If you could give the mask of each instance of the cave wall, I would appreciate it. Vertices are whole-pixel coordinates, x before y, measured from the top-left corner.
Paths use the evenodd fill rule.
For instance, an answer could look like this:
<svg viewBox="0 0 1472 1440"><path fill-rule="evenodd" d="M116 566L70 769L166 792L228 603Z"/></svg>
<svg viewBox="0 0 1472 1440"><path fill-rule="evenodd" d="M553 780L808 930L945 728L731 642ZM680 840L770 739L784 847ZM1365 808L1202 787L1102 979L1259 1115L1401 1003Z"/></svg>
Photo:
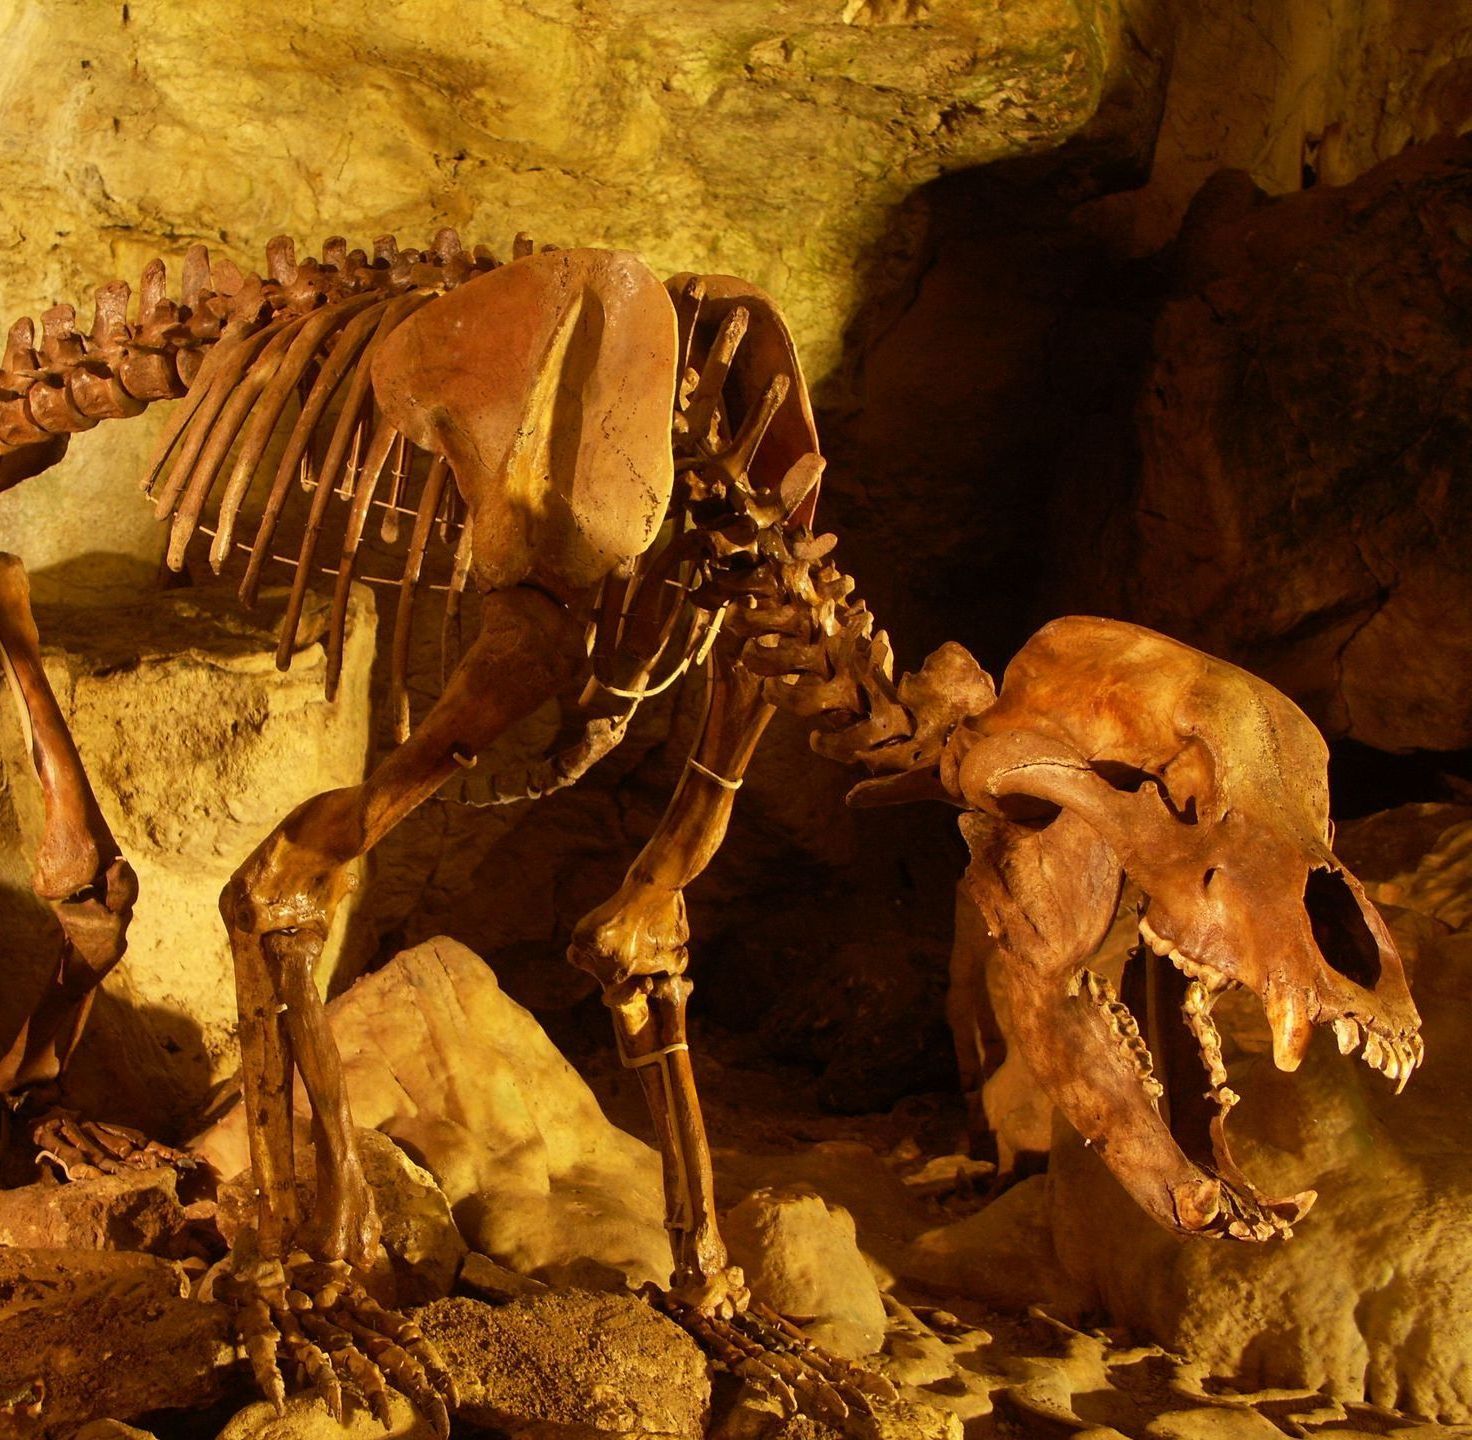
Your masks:
<svg viewBox="0 0 1472 1440"><path fill-rule="evenodd" d="M1179 483L1181 455L1150 406L1171 306L1191 304L1192 259L1175 240L1194 194L1223 167L1236 167L1293 222L1291 206L1472 120L1472 2L1033 0L1000 6L915 0L489 5L167 4L157 0L0 5L6 130L0 138L0 289L7 317L86 297L94 284L199 241L253 266L270 235L424 238L445 223L505 254L513 237L635 247L659 270L736 271L770 289L784 305L806 362L831 463L821 515L907 666L945 638L959 638L996 671L1034 626L1069 607L1142 618L1261 666L1265 652L1224 627L1217 600L1176 584L1174 556L1144 541L1145 455ZM922 1035L893 1083L933 1083L946 1049L936 1021L959 844L942 815L847 815L842 771L811 758L795 728L776 727L743 797L726 855L695 893L696 976L724 1015L769 1027L773 1048L830 1067L833 1101L843 1104L881 1029ZM444 931L489 954L515 994L557 1006L581 992L559 958L570 924L608 891L657 819L699 704L693 690L651 710L624 754L570 796L489 815L429 806L384 845L365 913L386 947ZM80 437L59 469L0 497L0 543L28 560L42 598L78 605L152 594L163 537L132 489L167 407ZM1425 398L1437 380L1426 338L1454 348L1462 322L1427 291L1399 311L1404 393ZM1452 729L1359 732L1331 687L1282 665L1269 672L1336 732L1399 748L1447 747ZM1420 604L1392 644L1460 604L1461 579ZM858 1016L847 1055L823 1015L841 993ZM1276 442L1265 434L1242 465L1271 491ZM1313 386L1312 332L1277 334L1308 349L1293 384ZM1250 393L1233 424L1253 436L1261 414ZM1436 542L1445 556L1468 553L1451 527ZM1291 562L1317 570L1313 538Z"/></svg>

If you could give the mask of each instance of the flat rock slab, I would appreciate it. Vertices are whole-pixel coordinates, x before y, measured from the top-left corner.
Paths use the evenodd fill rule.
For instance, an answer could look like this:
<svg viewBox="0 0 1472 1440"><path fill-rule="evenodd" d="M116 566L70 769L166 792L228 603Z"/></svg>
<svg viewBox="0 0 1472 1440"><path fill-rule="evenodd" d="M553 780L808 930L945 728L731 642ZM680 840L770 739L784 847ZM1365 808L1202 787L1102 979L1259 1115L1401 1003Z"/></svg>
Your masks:
<svg viewBox="0 0 1472 1440"><path fill-rule="evenodd" d="M125 1420L156 1410L206 1405L220 1399L232 1382L235 1360L228 1309L183 1298L183 1275L176 1265L148 1256L93 1251L0 1249L0 1395L12 1408L0 1411L0 1434L11 1440L60 1432L65 1427L106 1418Z"/></svg>
<svg viewBox="0 0 1472 1440"><path fill-rule="evenodd" d="M495 1307L461 1296L437 1302L416 1313L424 1334L438 1347L460 1390L459 1418L514 1436L550 1440L629 1440L634 1436L662 1440L701 1440L711 1396L707 1363L697 1345L677 1326L634 1297L581 1291L555 1291Z"/></svg>
<svg viewBox="0 0 1472 1440"><path fill-rule="evenodd" d="M44 1249L98 1249L150 1251L166 1243L182 1229L187 1220L176 1193L175 1172L162 1168L113 1176L101 1176L60 1184L41 1182L0 1192L0 1245Z"/></svg>

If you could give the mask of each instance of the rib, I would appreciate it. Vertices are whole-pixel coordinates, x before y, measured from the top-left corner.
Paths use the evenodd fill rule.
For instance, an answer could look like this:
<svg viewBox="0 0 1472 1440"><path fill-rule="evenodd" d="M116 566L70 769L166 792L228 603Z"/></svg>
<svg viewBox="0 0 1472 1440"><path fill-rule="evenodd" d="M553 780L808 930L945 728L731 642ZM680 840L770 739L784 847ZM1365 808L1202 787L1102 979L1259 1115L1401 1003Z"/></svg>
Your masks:
<svg viewBox="0 0 1472 1440"><path fill-rule="evenodd" d="M369 403L372 355L399 324L433 296L417 292L401 296L386 305L371 338L357 363L327 457L320 472L298 558L298 572L295 576L287 613L283 620L276 655L277 667L284 670L289 664L316 545L328 504L332 496L338 472L347 459L351 436L356 428L360 411ZM257 568L261 562L262 543L259 538L250 565ZM380 471L393 433L391 427L377 464ZM371 500L371 486L362 486Z"/></svg>
<svg viewBox="0 0 1472 1440"><path fill-rule="evenodd" d="M444 486L449 475L449 464L443 455L436 455L432 461L421 493L396 605L391 655L389 690L389 705L396 741L401 743L409 736L410 717L407 693L408 655L413 613L425 555Z"/></svg>
<svg viewBox="0 0 1472 1440"><path fill-rule="evenodd" d="M447 589L441 636L441 680L443 685L461 656L461 599L468 580L472 557L472 528L468 523L462 530L456 549L451 580Z"/></svg>
<svg viewBox="0 0 1472 1440"><path fill-rule="evenodd" d="M327 669L325 686L327 700L334 700L341 671L347 612L355 562L367 516L382 471L396 442L402 442L403 437L386 418L380 418L369 445L359 480L359 487L350 511L336 577L329 627ZM299 567L293 591L294 603L298 587L304 591L307 565ZM296 621L288 608L293 633ZM278 648L278 666L281 658Z"/></svg>
<svg viewBox="0 0 1472 1440"><path fill-rule="evenodd" d="M219 507L215 544L211 548L210 561L217 574L233 546L235 521L266 447L288 401L331 333L340 330L339 347L346 342L346 327L353 317L379 300L377 296L349 298L314 314L296 335L286 357L255 406Z"/></svg>
<svg viewBox="0 0 1472 1440"><path fill-rule="evenodd" d="M306 323L306 316L285 324L263 347L239 381L217 417L208 425L208 437L180 492L175 508L166 560L170 569L177 571L182 568L187 547L220 470L254 404L270 377L274 375L290 351L291 343Z"/></svg>
<svg viewBox="0 0 1472 1440"><path fill-rule="evenodd" d="M248 607L256 603L262 569L289 493L291 482L305 459L318 423L349 371L353 369L355 386L360 375L366 377L366 366L358 364L362 352L377 334L390 302L384 301L357 314L344 329L332 353L319 374L295 424L277 470L251 547L252 556L238 593ZM234 513L229 517L233 530Z"/></svg>
<svg viewBox="0 0 1472 1440"><path fill-rule="evenodd" d="M280 315L258 327L244 326L238 334L224 336L207 355L191 385L185 405L189 407L182 423L170 428L146 477L145 490L152 495L154 484L176 442L183 440L182 449L174 461L169 477L155 500L155 511L160 520L170 515L214 421L234 391L246 369L280 329L293 321L290 315ZM197 390L201 396L198 405L188 403Z"/></svg>

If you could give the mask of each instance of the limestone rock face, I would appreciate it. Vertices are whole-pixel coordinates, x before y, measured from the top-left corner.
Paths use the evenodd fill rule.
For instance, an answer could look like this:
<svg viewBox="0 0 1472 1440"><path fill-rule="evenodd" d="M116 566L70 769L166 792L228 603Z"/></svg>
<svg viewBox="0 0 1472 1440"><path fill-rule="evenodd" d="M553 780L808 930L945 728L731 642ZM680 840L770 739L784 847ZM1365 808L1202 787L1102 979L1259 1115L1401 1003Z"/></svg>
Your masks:
<svg viewBox="0 0 1472 1440"><path fill-rule="evenodd" d="M760 1190L746 1197L726 1216L722 1230L733 1261L742 1267L754 1295L781 1313L804 1317L804 1327L815 1342L838 1354L854 1359L877 1352L884 1337L886 1318L881 1292L857 1244L854 1218L840 1206L830 1205L817 1192L796 1187Z"/></svg>
<svg viewBox="0 0 1472 1440"><path fill-rule="evenodd" d="M113 832L139 876L140 893L123 962L110 974L69 1078L74 1102L92 1113L153 1129L188 1114L209 1087L236 1069L234 980L217 896L229 876L280 819L310 794L361 779L368 745L368 683L374 631L371 596L356 591L351 605L342 689L332 705L324 699L320 616L308 621L289 672L279 673L272 663L280 596L248 616L229 593L180 590L120 609L36 608L50 679ZM39 791L10 705L0 713L0 749L6 783L0 798L0 896L9 980L0 1001L0 1049L48 978L57 951L49 913L30 895L28 875L41 820ZM342 937L353 912L351 896L343 908L318 980L326 987L343 964Z"/></svg>
<svg viewBox="0 0 1472 1440"><path fill-rule="evenodd" d="M1193 194L1212 172L1224 166L1243 169L1267 192L1280 195L1314 183L1342 185L1406 148L1445 134L1463 134L1472 122L1472 96L1466 50L1472 19L1461 5L1425 6L1410 0L1245 0L1228 6L1176 5L1143 10L1136 19L1155 54L1167 53L1149 184L1096 202L1096 220L1117 229L1142 254L1170 240Z"/></svg>
<svg viewBox="0 0 1472 1440"><path fill-rule="evenodd" d="M0 241L7 254L6 301L13 308L87 299L95 284L199 238L258 264L265 238L281 230L312 241L340 231L365 242L390 229L426 238L447 222L500 249L522 228L544 241L636 248L666 273L689 269L742 274L782 294L810 367L826 372L862 280L862 262L886 228L888 207L936 173L1057 145L1091 118L1118 43L1119 7L1092 0L1033 0L1001 10L960 0L737 3L694 9L647 1L593 9L570 0L534 7L429 2L394 11L354 2L321 19L279 0L231 0L210 10L72 0L15 18L5 37L14 60L12 134L28 137L0 157L8 215Z"/></svg>
<svg viewBox="0 0 1472 1440"><path fill-rule="evenodd" d="M1257 1184L1276 1195L1315 1187L1320 1199L1289 1241L1264 1247L1177 1238L1153 1226L1073 1135L1055 1143L1051 1171L1054 1237L1063 1263L1090 1286L1114 1320L1204 1362L1212 1374L1237 1377L1249 1387L1322 1388L1339 1399L1368 1401L1452 1424L1472 1420L1472 1374L1465 1361L1472 1341L1472 1245L1464 1219L1472 1200L1472 1132L1466 1104L1466 1057L1472 1041L1472 933L1442 933L1423 938L1414 965L1416 998L1424 1019L1427 1062L1398 1099L1382 1077L1338 1055L1329 1035L1319 1034L1301 1072L1286 1076L1271 1065L1265 1028L1233 1023L1237 1056L1228 1055L1229 1072L1244 1101L1233 1116L1233 1149ZM1411 929L1397 925L1397 939L1410 949Z"/></svg>
<svg viewBox="0 0 1472 1440"><path fill-rule="evenodd" d="M430 1173L448 1200L460 1233L472 1247L513 1270L555 1282L667 1283L672 1264L663 1214L659 1161L653 1150L609 1123L591 1092L528 1012L507 997L484 962L458 943L439 938L405 952L329 1005L332 1029L343 1058L354 1118L360 1125L382 1130ZM238 1107L195 1145L226 1174L238 1174L247 1164L244 1118Z"/></svg>
<svg viewBox="0 0 1472 1440"><path fill-rule="evenodd" d="M497 1307L460 1297L435 1302L416 1314L425 1336L436 1346L456 1381L461 1399L458 1417L502 1434L553 1440L701 1440L711 1391L705 1357L687 1334L640 1299L567 1290L528 1297Z"/></svg>
<svg viewBox="0 0 1472 1440"><path fill-rule="evenodd" d="M1098 476L1081 477L1066 488L1062 511L1075 517L1068 548L1080 582L1068 603L1137 620L1246 666L1290 693L1327 732L1386 750L1456 749L1472 743L1472 625L1472 491L1458 479L1472 424L1472 377L1465 363L1466 315L1472 299L1464 258L1466 228L1472 221L1472 142L1459 140L1412 149L1342 189L1320 187L1267 204L1241 177L1224 176L1206 188L1185 224L1168 297L1159 312L1136 415L1140 471L1136 491L1117 504L1099 536Z"/></svg>

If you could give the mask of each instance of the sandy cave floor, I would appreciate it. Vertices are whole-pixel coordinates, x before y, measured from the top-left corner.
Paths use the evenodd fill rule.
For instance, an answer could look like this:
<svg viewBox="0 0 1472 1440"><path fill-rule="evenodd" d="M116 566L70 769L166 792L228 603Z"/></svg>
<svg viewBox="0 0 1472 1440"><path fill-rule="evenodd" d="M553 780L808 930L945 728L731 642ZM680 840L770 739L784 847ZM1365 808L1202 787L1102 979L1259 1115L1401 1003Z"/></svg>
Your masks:
<svg viewBox="0 0 1472 1440"><path fill-rule="evenodd" d="M1062 1319L1043 1305L1001 1311L949 1290L891 1274L886 1297L889 1322L884 1368L912 1396L959 1415L966 1440L1004 1437L1125 1436L1140 1440L1267 1440L1277 1435L1472 1437L1472 1426L1445 1425L1308 1390L1252 1389L1109 1325L1087 1313ZM966 1150L967 1114L958 1093L911 1095L883 1114L838 1115L819 1106L817 1077L802 1067L774 1065L750 1037L699 1025L692 1030L692 1049L711 1138L720 1195L739 1195L761 1184L810 1183L855 1214L860 1243L882 1272L885 1256L919 1233L977 1212L1000 1193L986 1174L957 1175L957 1188L937 1194L934 1179ZM589 1005L550 1019L546 1028L593 1089L612 1122L652 1142L653 1136L638 1085L610 1053L600 1007Z"/></svg>

